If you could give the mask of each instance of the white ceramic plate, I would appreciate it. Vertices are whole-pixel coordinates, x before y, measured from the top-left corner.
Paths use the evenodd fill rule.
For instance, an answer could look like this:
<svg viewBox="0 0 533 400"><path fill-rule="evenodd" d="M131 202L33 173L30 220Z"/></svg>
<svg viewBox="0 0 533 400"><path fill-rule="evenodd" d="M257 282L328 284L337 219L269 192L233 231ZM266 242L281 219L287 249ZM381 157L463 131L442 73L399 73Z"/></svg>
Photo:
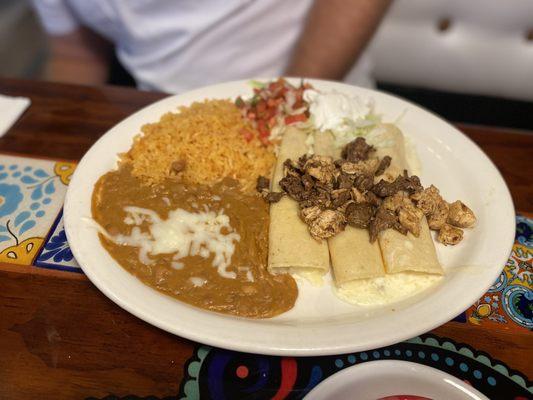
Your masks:
<svg viewBox="0 0 533 400"><path fill-rule="evenodd" d="M424 397L437 400L441 399L452 400L489 400L482 393L458 379L437 369L420 364L410 362L393 360L384 360L364 363L347 368L331 376L319 384L306 396L304 400L341 400L345 399L374 400L390 396L407 395Z"/></svg>
<svg viewBox="0 0 533 400"><path fill-rule="evenodd" d="M335 297L329 283L318 289L299 282L300 293L295 308L280 316L265 320L244 319L209 312L195 308L151 289L121 268L101 246L95 230L88 222L93 186L102 174L116 167L117 154L128 150L143 124L158 121L163 113L176 110L178 106L209 98L226 98L252 94L246 81L232 82L208 87L164 99L145 108L125 119L100 138L81 160L72 179L65 202L64 217L67 236L74 255L88 277L111 300L138 317L162 329L198 342L235 350L274 355L322 355L366 350L395 343L428 331L452 319L473 304L489 287L501 272L512 247L515 226L512 200L502 177L487 156L471 141L448 123L419 107L391 95L338 83L310 80L320 90L336 90L374 99L377 112L381 113L385 122L392 121L403 115L398 125L416 146L422 165L422 184L434 183L448 200L461 199L473 209L480 221L475 229L466 233L466 238L459 246L446 248L437 244L438 255L446 271L446 276L439 285L428 292L392 306L371 308L350 306Z"/></svg>

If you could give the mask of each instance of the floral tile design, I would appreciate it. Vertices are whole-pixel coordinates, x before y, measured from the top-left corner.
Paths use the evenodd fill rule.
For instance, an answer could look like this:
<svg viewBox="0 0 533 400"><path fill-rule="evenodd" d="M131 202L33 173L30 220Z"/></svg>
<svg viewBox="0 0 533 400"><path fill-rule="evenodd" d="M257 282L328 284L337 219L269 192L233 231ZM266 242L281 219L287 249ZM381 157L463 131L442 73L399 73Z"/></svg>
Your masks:
<svg viewBox="0 0 533 400"><path fill-rule="evenodd" d="M75 163L61 162L5 155L0 155L0 261L8 263L23 265L31 265L44 242L62 206L67 187L75 167Z"/></svg>
<svg viewBox="0 0 533 400"><path fill-rule="evenodd" d="M516 218L516 234L513 249L504 269L498 278L485 295L467 310L468 321L475 325L489 326L494 329L528 331L533 330L533 218L519 215Z"/></svg>
<svg viewBox="0 0 533 400"><path fill-rule="evenodd" d="M41 249L34 264L38 267L54 269L75 272L82 272L81 268L74 258L67 241L63 221L63 210L61 210L46 240L44 245Z"/></svg>

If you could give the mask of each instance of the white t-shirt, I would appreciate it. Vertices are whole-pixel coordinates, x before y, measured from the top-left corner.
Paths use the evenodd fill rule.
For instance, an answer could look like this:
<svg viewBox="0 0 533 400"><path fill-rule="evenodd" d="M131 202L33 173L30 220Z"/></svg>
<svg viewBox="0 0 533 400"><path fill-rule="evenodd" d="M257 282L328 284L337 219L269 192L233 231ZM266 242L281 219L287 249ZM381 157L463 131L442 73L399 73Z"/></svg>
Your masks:
<svg viewBox="0 0 533 400"><path fill-rule="evenodd" d="M96 31L115 45L117 57L135 79L140 89L157 90L176 93L219 82L256 77L274 77L282 74L303 27L306 15L314 0L32 0L47 32L53 35L67 34L82 25ZM350 74L351 81L367 87L371 83L368 77L369 63L363 59L358 70Z"/></svg>

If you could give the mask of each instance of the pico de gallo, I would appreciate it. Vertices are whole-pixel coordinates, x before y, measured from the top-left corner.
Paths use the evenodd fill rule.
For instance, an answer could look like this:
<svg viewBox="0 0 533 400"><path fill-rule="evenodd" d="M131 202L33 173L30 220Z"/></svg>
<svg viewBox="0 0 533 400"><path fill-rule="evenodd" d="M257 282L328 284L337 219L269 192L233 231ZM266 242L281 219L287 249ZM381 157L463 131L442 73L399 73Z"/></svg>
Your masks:
<svg viewBox="0 0 533 400"><path fill-rule="evenodd" d="M293 86L282 77L274 81L268 83L252 82L254 94L250 99L245 100L241 97L238 97L235 102L236 106L242 110L243 117L247 119L258 133L260 141L266 145L270 144L276 141L281 132L283 126L290 125L307 121L309 117L309 105L303 98L303 94L306 89L312 89L311 85L302 81L298 87ZM254 133L247 129L243 129L242 133L246 141L253 140Z"/></svg>

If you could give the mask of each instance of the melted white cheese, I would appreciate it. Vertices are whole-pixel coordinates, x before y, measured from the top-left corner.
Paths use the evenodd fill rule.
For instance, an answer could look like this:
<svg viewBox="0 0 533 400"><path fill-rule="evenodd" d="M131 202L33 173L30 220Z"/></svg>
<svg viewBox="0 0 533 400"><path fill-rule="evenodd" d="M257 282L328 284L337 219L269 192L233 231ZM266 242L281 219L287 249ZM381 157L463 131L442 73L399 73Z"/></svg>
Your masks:
<svg viewBox="0 0 533 400"><path fill-rule="evenodd" d="M254 282L255 280L252 272L250 268L245 266L244 267L240 266L242 267L238 267L239 272L241 272L245 273L246 279L249 282Z"/></svg>
<svg viewBox="0 0 533 400"><path fill-rule="evenodd" d="M193 285L195 287L200 287L206 284L207 282L207 280L203 278L197 277L190 277L189 280Z"/></svg>
<svg viewBox="0 0 533 400"><path fill-rule="evenodd" d="M139 260L143 263L149 265L152 261L149 256L174 253L172 267L179 270L184 266L179 260L188 256L198 256L206 258L213 254L212 264L223 278L236 279L236 273L228 270L235 247L235 243L240 240L240 235L234 231L230 224L229 217L221 211L216 213L205 208L205 211L192 213L179 208L169 212L168 218L164 220L153 210L132 206L123 208L128 214L125 219L126 224L135 225L129 235L117 235L113 236L104 231L104 235L115 243L139 248ZM139 226L147 221L149 228L149 232L142 232ZM229 233L223 234L222 229Z"/></svg>
<svg viewBox="0 0 533 400"><path fill-rule="evenodd" d="M425 290L434 285L443 278L438 275L424 274L412 272L401 272L403 273L388 274L383 277L357 280L347 283L335 289L338 297L349 303L359 305L384 305L397 302L413 296Z"/></svg>
<svg viewBox="0 0 533 400"><path fill-rule="evenodd" d="M295 270L291 271L293 275L303 279L310 283L312 286L319 287L323 286L324 282L324 272L319 270L307 269L300 268Z"/></svg>

